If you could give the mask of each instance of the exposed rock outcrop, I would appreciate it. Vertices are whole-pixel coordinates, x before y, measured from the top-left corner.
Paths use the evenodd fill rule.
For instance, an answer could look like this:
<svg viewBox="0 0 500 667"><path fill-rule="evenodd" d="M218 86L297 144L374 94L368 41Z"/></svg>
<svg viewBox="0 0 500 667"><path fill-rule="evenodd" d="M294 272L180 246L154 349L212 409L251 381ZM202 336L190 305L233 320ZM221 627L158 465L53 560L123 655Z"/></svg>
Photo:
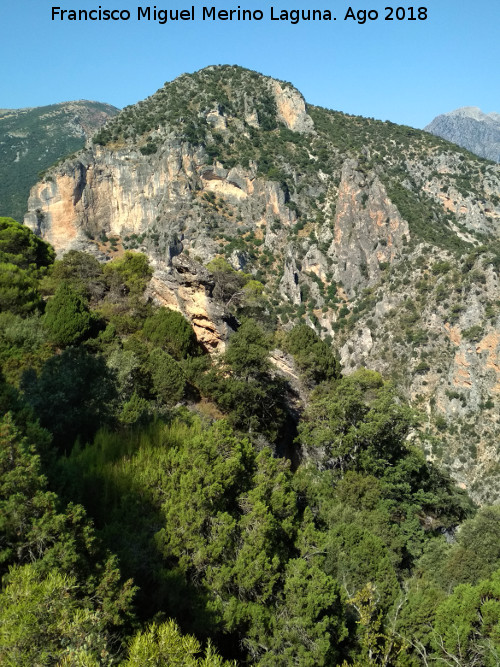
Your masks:
<svg viewBox="0 0 500 667"><path fill-rule="evenodd" d="M233 316L211 297L215 284L209 272L201 265L186 257L174 257L171 266L165 270L157 270L153 276L146 295L152 298L158 304L180 312L191 321L198 341L210 352L220 353L224 351L229 335L234 332L237 324Z"/></svg>
<svg viewBox="0 0 500 667"><path fill-rule="evenodd" d="M305 100L297 90L290 86L286 86L277 81L272 81L272 88L275 96L279 120L283 122L290 130L306 133L312 131L314 126L312 120L306 111Z"/></svg>
<svg viewBox="0 0 500 667"><path fill-rule="evenodd" d="M337 258L338 262L334 276L336 280L341 281L348 295L352 297L358 287L376 283L381 277L381 268L401 258L403 243L409 241L410 235L408 223L402 219L400 213L390 200L384 187L376 175L362 171L354 160L346 160L343 166L334 222L334 237L328 253Z"/></svg>

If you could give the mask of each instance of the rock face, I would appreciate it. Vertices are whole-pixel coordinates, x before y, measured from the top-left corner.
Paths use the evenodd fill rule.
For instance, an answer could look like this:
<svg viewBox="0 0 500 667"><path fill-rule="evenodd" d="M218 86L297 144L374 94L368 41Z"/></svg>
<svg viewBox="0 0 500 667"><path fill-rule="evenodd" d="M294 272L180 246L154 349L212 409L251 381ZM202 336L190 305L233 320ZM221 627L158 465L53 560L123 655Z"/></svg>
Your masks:
<svg viewBox="0 0 500 667"><path fill-rule="evenodd" d="M0 111L0 215L7 215L21 220L27 208L27 200L30 187L36 183L39 172L48 168L56 161L83 147L87 139L103 126L106 121L118 113L118 109L110 105L82 100L35 108Z"/></svg>
<svg viewBox="0 0 500 667"><path fill-rule="evenodd" d="M279 81L272 81L272 89L275 99L277 110L278 119L287 127L291 130L296 132L307 133L313 131L313 123L311 119L307 114L304 98L294 88L283 86Z"/></svg>
<svg viewBox="0 0 500 667"><path fill-rule="evenodd" d="M495 161L500 163L500 114L496 113L485 114L478 107L464 107L436 117L430 124L426 126L425 130L465 148L479 156Z"/></svg>
<svg viewBox="0 0 500 667"><path fill-rule="evenodd" d="M381 371L424 416L418 440L429 457L442 462L479 502L500 499L498 460L500 388L500 167L486 163L428 133L308 106L293 86L235 67L212 67L169 83L148 99L122 112L99 132L85 150L54 168L32 189L25 223L55 245L59 254L73 247L114 255L108 237L118 237L125 248L146 252L156 270L149 293L157 302L179 310L192 320L198 339L211 351L221 351L235 324L224 307L215 301L213 276L202 266L220 255L236 270L250 274L265 287L259 308L266 318L286 328L302 319L332 341L340 356L345 374L363 365Z"/></svg>
<svg viewBox="0 0 500 667"><path fill-rule="evenodd" d="M101 235L124 236L148 234L154 227L163 239L158 245L157 259L168 264L179 249L179 239L185 239L198 255L207 260L215 254L215 248L206 215L208 196L224 200L257 226L265 227L268 219L279 219L282 225L289 226L296 218L285 205L285 196L277 184L257 179L254 170L245 171L240 168L225 169L219 164L207 167L204 152L184 143L167 141L158 153L147 159L138 151L123 150L110 152L98 146L89 149L74 160L70 160L33 188L29 200L29 210L25 217L24 223L47 239L61 253L90 238Z"/></svg>
<svg viewBox="0 0 500 667"><path fill-rule="evenodd" d="M337 268L333 277L342 283L349 297L353 297L360 286L376 283L380 278L382 271L380 267L401 259L401 251L404 239L409 240L410 236L408 223L402 219L400 213L390 200L382 183L375 174L366 174L359 170L359 166L355 160L345 160L342 170L334 222L334 237L328 253L337 258Z"/></svg>
<svg viewBox="0 0 500 667"><path fill-rule="evenodd" d="M175 257L167 270L157 270L153 276L146 295L150 297L159 305L167 307L180 312L190 320L198 340L210 352L220 353L224 351L226 343L230 335L236 328L236 322L233 316L212 298L212 294L215 284L209 272L201 265L186 257Z"/></svg>

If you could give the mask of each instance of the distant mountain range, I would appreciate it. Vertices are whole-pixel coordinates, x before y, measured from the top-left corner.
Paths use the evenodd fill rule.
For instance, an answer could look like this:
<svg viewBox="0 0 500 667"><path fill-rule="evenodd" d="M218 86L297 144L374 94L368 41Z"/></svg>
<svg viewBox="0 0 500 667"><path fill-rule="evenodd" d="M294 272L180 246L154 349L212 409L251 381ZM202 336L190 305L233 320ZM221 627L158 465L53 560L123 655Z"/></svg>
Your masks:
<svg viewBox="0 0 500 667"><path fill-rule="evenodd" d="M39 173L46 169L58 160L82 148L87 138L93 135L107 120L118 112L117 108L103 103L81 100L45 106L21 109L0 109L0 215L9 215L21 221L26 210L29 188L36 183Z"/></svg>
<svg viewBox="0 0 500 667"><path fill-rule="evenodd" d="M428 125L423 129L435 135L457 144L479 156L500 163L500 114L496 113L486 114L476 107L463 107L438 116Z"/></svg>

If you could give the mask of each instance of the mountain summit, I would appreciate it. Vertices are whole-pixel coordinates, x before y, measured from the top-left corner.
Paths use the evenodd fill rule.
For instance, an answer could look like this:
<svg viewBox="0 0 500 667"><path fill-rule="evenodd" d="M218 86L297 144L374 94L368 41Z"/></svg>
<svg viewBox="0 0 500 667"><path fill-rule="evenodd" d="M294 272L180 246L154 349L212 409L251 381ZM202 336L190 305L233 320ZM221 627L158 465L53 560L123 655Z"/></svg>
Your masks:
<svg viewBox="0 0 500 667"><path fill-rule="evenodd" d="M456 110L437 116L430 124L426 126L425 130L435 135L457 144L480 156L500 163L500 114L496 113L486 114L477 107L463 107Z"/></svg>
<svg viewBox="0 0 500 667"><path fill-rule="evenodd" d="M156 271L150 286L151 297L188 315L202 344L217 351L223 347L230 315L239 318L238 302L225 287L240 276L253 276L253 313L274 330L303 320L336 348L345 374L365 365L391 377L403 395L422 413L422 423L416 438L427 455L442 462L458 482L469 489L479 502L500 496L500 473L498 467L500 368L500 169L427 132L308 105L293 85L238 67L217 66L179 77L142 102L123 110L96 134L85 150L50 170L31 192L25 223L63 252L73 247L92 251L103 259L117 255L124 248L146 252ZM213 259L226 278L214 289Z"/></svg>

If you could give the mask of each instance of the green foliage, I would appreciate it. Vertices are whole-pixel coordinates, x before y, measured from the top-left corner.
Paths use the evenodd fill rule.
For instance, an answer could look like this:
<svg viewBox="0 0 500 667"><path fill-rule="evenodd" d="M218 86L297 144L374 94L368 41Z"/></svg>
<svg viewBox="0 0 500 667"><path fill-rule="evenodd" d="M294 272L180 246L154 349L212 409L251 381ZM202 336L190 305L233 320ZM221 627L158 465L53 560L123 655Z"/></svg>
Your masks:
<svg viewBox="0 0 500 667"><path fill-rule="evenodd" d="M451 271L452 267L451 263L448 261L438 261L433 264L432 268L432 272L434 275L445 274Z"/></svg>
<svg viewBox="0 0 500 667"><path fill-rule="evenodd" d="M0 595L0 659L3 664L22 667L30 667L35 664L53 664L65 655L77 655L81 649L89 650L90 655L106 657L110 655L108 643L102 633L102 621L89 606L81 602L75 594L78 589L76 578L53 571L41 578L32 564L12 569L6 579L5 588Z"/></svg>
<svg viewBox="0 0 500 667"><path fill-rule="evenodd" d="M103 359L92 355L82 348L67 348L60 354L54 356L46 362L38 376L33 372L27 372L23 380L23 386L28 403L32 406L42 425L53 434L55 443L62 449L68 451L78 436L87 439L103 424L111 419L116 391L111 375Z"/></svg>
<svg viewBox="0 0 500 667"><path fill-rule="evenodd" d="M37 309L41 309L42 303L37 290L37 279L27 271L13 264L4 262L0 264L0 309L3 311L8 311L22 315L30 313Z"/></svg>
<svg viewBox="0 0 500 667"><path fill-rule="evenodd" d="M433 245L450 250L460 252L470 246L451 231L448 217L437 204L421 190L410 189L397 180L387 181L387 190L392 202L396 205L402 217L408 221L410 229L415 235ZM436 225L436 219L440 221Z"/></svg>
<svg viewBox="0 0 500 667"><path fill-rule="evenodd" d="M58 664L58 660L68 660L70 664L78 664L78 660L85 658L85 665L92 664L92 660L98 660L101 665L116 664L114 640L112 633L114 619L120 625L119 615L128 612L133 591L130 585L122 591L121 598L113 601L103 595L106 587L105 579L89 594L86 585L79 582L77 577L58 570L57 566L46 572L40 571L36 564L13 566L4 579L4 587L0 595L0 661L9 666L30 667L35 664ZM104 576L114 576L109 567Z"/></svg>
<svg viewBox="0 0 500 667"><path fill-rule="evenodd" d="M43 304L38 293L38 280L47 268L53 261L55 255L53 249L47 244L39 239L26 227L9 218L0 217L0 310L24 315L41 309Z"/></svg>
<svg viewBox="0 0 500 667"><path fill-rule="evenodd" d="M305 415L306 419L299 427L299 440L316 458L320 457L321 465L338 469L343 472L349 469L373 471L384 465L390 464L398 458L404 448L404 439L414 421L411 411L396 402L394 392L388 384L384 383L380 375L372 371L360 370L350 376L342 378L329 390L312 401Z"/></svg>
<svg viewBox="0 0 500 667"><path fill-rule="evenodd" d="M214 566L218 559L227 557L222 548L228 537L227 532L235 522L227 514L238 491L247 488L254 463L250 446L247 440L238 441L225 422L218 422L210 431L197 438L190 446L169 450L168 457L169 484L164 488L163 503L164 527L157 537L164 551L177 557L182 568L204 571L211 562Z"/></svg>
<svg viewBox="0 0 500 667"><path fill-rule="evenodd" d="M143 631L136 634L130 643L128 659L123 663L123 667L142 667L147 664L153 667L160 667L167 665L174 667L236 667L236 663L231 663L223 660L209 643L202 657L202 649L199 642L192 635L182 635L177 624L172 619L159 625L153 624Z"/></svg>
<svg viewBox="0 0 500 667"><path fill-rule="evenodd" d="M383 615L378 607L377 592L372 583L367 583L363 588L350 598L348 602L356 612L360 649L359 653L360 661L354 665L377 664L383 665L394 664L401 664L399 658L405 654L405 640L394 633L393 628L384 628Z"/></svg>
<svg viewBox="0 0 500 667"><path fill-rule="evenodd" d="M175 405L182 397L185 391L186 381L181 368L177 362L166 352L160 349L154 349L149 358L150 369L153 386L153 391L161 402L169 406Z"/></svg>
<svg viewBox="0 0 500 667"><path fill-rule="evenodd" d="M396 570L392 562L390 550L385 546L382 539L374 535L367 529L354 524L340 524L334 526L328 535L327 552L325 566L326 572L333 576L337 581L341 581L350 595L354 595L363 589L367 581L372 584L377 593L378 609L388 610L399 594L399 584Z"/></svg>
<svg viewBox="0 0 500 667"><path fill-rule="evenodd" d="M253 433L262 433L273 440L277 437L285 419L285 407L283 399L284 382L270 374L270 363L267 357L270 345L270 341L259 326L253 320L247 320L232 337L221 366L217 369L208 373L200 384L201 391L214 399L217 404L229 417L230 422L237 428Z"/></svg>
<svg viewBox="0 0 500 667"><path fill-rule="evenodd" d="M4 579L0 600L0 662L11 665L54 664L65 656L75 658L84 653L111 664L113 651L112 630L121 625L129 618L131 601L134 591L130 581L122 587L115 559L110 558L104 563L96 563L95 537L81 506L69 505L62 511L57 496L46 488L47 482L40 470L40 460L34 447L16 426L10 414L0 422L0 571L10 568ZM42 443L47 434L34 424L27 424L26 433Z"/></svg>
<svg viewBox="0 0 500 667"><path fill-rule="evenodd" d="M454 590L453 594L443 601L437 609L434 630L433 645L438 656L442 659L451 659L457 664L484 665L484 667L493 667L498 664L500 656L500 572L496 571L489 580L480 582L477 586L461 585Z"/></svg>
<svg viewBox="0 0 500 667"><path fill-rule="evenodd" d="M90 300L97 300L103 297L106 289L102 266L94 256L80 251L70 250L59 260L55 262L49 274L42 283L42 289L47 292L53 294L61 282L65 282L74 290L80 293Z"/></svg>
<svg viewBox="0 0 500 667"><path fill-rule="evenodd" d="M154 141L149 140L145 145L140 148L140 152L144 155L151 155L156 153L158 149L158 144L153 142Z"/></svg>
<svg viewBox="0 0 500 667"><path fill-rule="evenodd" d="M183 359L190 355L194 355L198 351L196 339L194 332L191 326L182 314L176 311L166 308L160 308L151 316L146 319L142 330L144 337L154 345L163 349L177 360Z"/></svg>
<svg viewBox="0 0 500 667"><path fill-rule="evenodd" d="M196 579L200 577L212 595L212 606L229 630L242 629L246 636L245 641L251 653L256 656L273 640L269 634L273 616L272 605L282 585L283 570L293 536L296 504L286 463L271 457L268 449L255 456L248 441L236 439L228 427L221 422L197 440L194 448L183 448L177 452L172 451L170 457L168 494L164 497L163 511L166 523L158 537L166 554L176 555L183 569L188 569ZM290 656L303 647L289 648ZM298 603L299 614L304 608Z"/></svg>
<svg viewBox="0 0 500 667"><path fill-rule="evenodd" d="M212 259L205 267L212 273L234 274L237 273L225 258L219 256Z"/></svg>
<svg viewBox="0 0 500 667"><path fill-rule="evenodd" d="M129 294L139 296L144 292L153 272L145 255L137 252L126 251L124 256L106 264L103 269L104 275L111 289L116 290L123 287Z"/></svg>
<svg viewBox="0 0 500 667"><path fill-rule="evenodd" d="M225 356L226 361L237 376L248 378L255 377L266 372L269 368L269 362L267 358L267 354L270 348L270 343L261 328L256 325L254 321L248 320L243 323L239 329L232 337Z"/></svg>
<svg viewBox="0 0 500 667"><path fill-rule="evenodd" d="M473 325L473 326L463 331L462 332L463 337L468 340L474 341L478 341L482 337L483 333L483 327L480 325Z"/></svg>
<svg viewBox="0 0 500 667"><path fill-rule="evenodd" d="M239 308L244 309L245 306L256 307L260 307L264 287L261 282L252 278L252 276L241 271L235 271L226 259L222 257L216 257L207 264L207 269L212 273L215 283L215 287L213 291L213 297L218 300L223 302L226 306L235 309ZM224 248L228 254L237 241L233 241Z"/></svg>
<svg viewBox="0 0 500 667"><path fill-rule="evenodd" d="M11 312L2 312L0 316L0 358L6 379L18 388L23 373L30 368L41 369L43 364L52 354L52 350L47 341L47 333L42 323L42 319L37 312L24 318Z"/></svg>
<svg viewBox="0 0 500 667"><path fill-rule="evenodd" d="M242 287L244 302L245 304L251 306L259 305L261 298L263 294L264 286L260 281L256 280L250 280Z"/></svg>
<svg viewBox="0 0 500 667"><path fill-rule="evenodd" d="M293 355L296 362L303 374L305 380L308 384L313 385L338 379L340 376L340 366L329 345L320 339L313 329L304 324L299 324L290 331L287 336L285 342L285 349Z"/></svg>
<svg viewBox="0 0 500 667"><path fill-rule="evenodd" d="M122 424L129 425L133 425L145 420L149 414L149 405L147 400L141 397L135 392L131 396L129 400L124 403L120 414L119 415L119 420Z"/></svg>
<svg viewBox="0 0 500 667"><path fill-rule="evenodd" d="M500 507L483 507L475 517L463 523L457 537L457 541L447 558L441 562L441 580L444 585L448 584L452 586L462 583L475 584L481 580L490 577L500 566Z"/></svg>
<svg viewBox="0 0 500 667"><path fill-rule="evenodd" d="M40 459L34 452L33 445L27 441L15 424L11 413L7 413L0 422L0 572L5 572L7 565L29 562L36 553L37 559L46 556L47 552L55 550L57 558L63 556L63 561L67 558L59 551L64 541L61 535L65 530L66 519L57 513L56 496L46 490L46 481L40 470ZM32 428L32 436L38 436L40 446L44 441L47 448L48 434L41 429L36 430Z"/></svg>
<svg viewBox="0 0 500 667"><path fill-rule="evenodd" d="M133 350L127 349L115 348L108 357L107 362L107 366L115 375L116 386L119 396L123 400L128 400L135 391L137 384L141 384L142 376L142 368L140 359Z"/></svg>
<svg viewBox="0 0 500 667"><path fill-rule="evenodd" d="M51 341L58 346L62 347L78 343L90 336L95 320L82 296L66 283L62 282L59 286L53 298L48 302L43 320Z"/></svg>
<svg viewBox="0 0 500 667"><path fill-rule="evenodd" d="M347 629L344 623L344 605L337 581L324 572L317 564L310 564L304 557L288 560L286 568L282 604L279 608L270 649L260 660L258 664L270 666L281 665L285 667L291 664L310 667L332 664L338 655L337 646L347 635Z"/></svg>
<svg viewBox="0 0 500 667"><path fill-rule="evenodd" d="M416 577L410 582L406 604L402 605L397 622L397 632L406 639L408 646L408 661L402 661L402 665L416 666L421 664L421 654L431 653L431 647L436 611L441 602L446 598L446 593L429 583L425 577ZM435 544L439 547L447 546L440 543Z"/></svg>
<svg viewBox="0 0 500 667"><path fill-rule="evenodd" d="M55 252L51 246L34 235L30 229L10 218L0 217L0 263L8 263L13 264L23 270L35 270L45 268L54 262Z"/></svg>

